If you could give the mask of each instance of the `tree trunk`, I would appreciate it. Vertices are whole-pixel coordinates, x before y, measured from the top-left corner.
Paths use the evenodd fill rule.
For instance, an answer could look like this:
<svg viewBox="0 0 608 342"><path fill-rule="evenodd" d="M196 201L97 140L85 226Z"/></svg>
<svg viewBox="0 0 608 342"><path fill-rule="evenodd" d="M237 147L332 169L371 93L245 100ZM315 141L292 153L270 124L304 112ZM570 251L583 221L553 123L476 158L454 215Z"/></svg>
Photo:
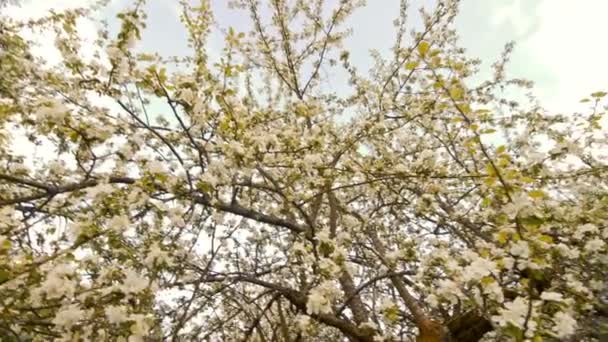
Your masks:
<svg viewBox="0 0 608 342"><path fill-rule="evenodd" d="M449 342L449 337L442 325L436 321L428 319L418 323L419 333L416 340L418 342Z"/></svg>

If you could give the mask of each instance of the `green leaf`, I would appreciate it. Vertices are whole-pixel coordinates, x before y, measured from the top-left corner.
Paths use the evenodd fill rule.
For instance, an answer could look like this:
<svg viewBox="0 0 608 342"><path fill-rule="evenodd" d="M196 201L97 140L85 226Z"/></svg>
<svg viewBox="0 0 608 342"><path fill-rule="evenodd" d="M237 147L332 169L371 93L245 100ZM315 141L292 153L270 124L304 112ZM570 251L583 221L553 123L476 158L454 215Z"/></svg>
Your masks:
<svg viewBox="0 0 608 342"><path fill-rule="evenodd" d="M198 183L197 181L196 188L199 190L204 192L205 193L209 193L213 191L213 187L208 183L207 182L199 181Z"/></svg>
<svg viewBox="0 0 608 342"><path fill-rule="evenodd" d="M463 98L464 90L460 87L457 86L450 89L450 96L455 100L459 100Z"/></svg>
<svg viewBox="0 0 608 342"><path fill-rule="evenodd" d="M457 109L465 114L469 114L471 111L471 109L469 105L465 103L460 103L462 104L457 104Z"/></svg>
<svg viewBox="0 0 608 342"><path fill-rule="evenodd" d="M433 88L438 89L440 89L445 85L443 81L441 80L438 81L434 83L433 84Z"/></svg>
<svg viewBox="0 0 608 342"><path fill-rule="evenodd" d="M399 309L395 306L392 306L384 310L384 315L390 322L394 323L398 321L400 317L399 313Z"/></svg>
<svg viewBox="0 0 608 342"><path fill-rule="evenodd" d="M6 269L0 268L0 283L3 283L11 278L10 274Z"/></svg>
<svg viewBox="0 0 608 342"><path fill-rule="evenodd" d="M542 198L546 197L546 195L543 191L539 190L533 190L528 192L528 196L535 199Z"/></svg>
<svg viewBox="0 0 608 342"><path fill-rule="evenodd" d="M534 181L534 179L526 176L523 176L520 178L521 182L527 183L530 184L528 183L533 183Z"/></svg>
<svg viewBox="0 0 608 342"><path fill-rule="evenodd" d="M481 284L486 285L488 285L494 282L494 278L490 276L486 276L481 279Z"/></svg>
<svg viewBox="0 0 608 342"><path fill-rule="evenodd" d="M417 48L419 53L421 57L424 57L428 51L430 46L430 45L428 42L424 41L421 42L420 42Z"/></svg>
<svg viewBox="0 0 608 342"><path fill-rule="evenodd" d="M523 342L524 338L523 331L519 328L511 324L509 324L509 326L505 328L505 333L510 336L513 337L514 341L519 342Z"/></svg>
<svg viewBox="0 0 608 342"><path fill-rule="evenodd" d="M492 199L488 197L484 197L486 198L483 198L482 203L481 203L483 207L489 207L492 203Z"/></svg>
<svg viewBox="0 0 608 342"><path fill-rule="evenodd" d="M528 216L530 217L521 218L521 222L525 225L531 227L531 228L535 228L539 226L543 223L544 223L544 220L535 216Z"/></svg>
<svg viewBox="0 0 608 342"><path fill-rule="evenodd" d="M507 242L509 234L505 231L502 231L497 234L497 241L502 244L504 244Z"/></svg>
<svg viewBox="0 0 608 342"><path fill-rule="evenodd" d="M320 254L326 257L328 256L334 251L335 247L331 244L327 242L324 241L320 243L318 249Z"/></svg>
<svg viewBox="0 0 608 342"><path fill-rule="evenodd" d="M412 70L416 68L419 64L420 63L416 61L412 61L407 63L406 62L405 68L408 70Z"/></svg>

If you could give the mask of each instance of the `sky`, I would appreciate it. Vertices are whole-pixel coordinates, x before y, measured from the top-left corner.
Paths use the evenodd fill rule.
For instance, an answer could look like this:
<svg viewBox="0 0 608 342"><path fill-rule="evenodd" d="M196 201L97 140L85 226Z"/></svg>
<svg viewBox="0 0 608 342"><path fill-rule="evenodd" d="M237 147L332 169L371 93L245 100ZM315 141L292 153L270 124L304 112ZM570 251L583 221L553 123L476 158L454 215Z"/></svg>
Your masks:
<svg viewBox="0 0 608 342"><path fill-rule="evenodd" d="M535 82L535 92L544 108L554 112L568 112L586 109L579 101L591 92L608 89L608 44L602 44L606 30L605 15L608 11L608 0L462 0L461 10L456 22L462 46L466 48L469 56L479 58L484 62L482 71L489 72L489 67L499 56L505 43L512 40L516 42L516 47L507 71L509 76L529 79ZM393 20L398 13L399 0L368 0L365 8L358 10L348 23L355 31L346 44L351 51L351 58L363 71L371 65L370 48L386 53L394 38ZM151 51L155 50L171 55L186 51L185 33L178 20L178 0L148 0L148 28L144 33L142 49ZM88 0L24 0L19 8L11 7L4 9L8 15L19 17L40 16L50 8L61 9L77 6ZM211 0L219 27L233 26L238 30L248 20L248 16L227 9L226 0ZM118 9L124 8L128 0L112 0L110 7L104 15L111 19ZM85 36L95 33L95 26L89 22L84 22L79 25ZM38 50L52 61L57 55L53 53L49 42ZM220 48L221 36L213 36L210 42L211 55ZM430 4L431 0L412 0L412 8ZM416 13L412 12L410 17L415 17Z"/></svg>

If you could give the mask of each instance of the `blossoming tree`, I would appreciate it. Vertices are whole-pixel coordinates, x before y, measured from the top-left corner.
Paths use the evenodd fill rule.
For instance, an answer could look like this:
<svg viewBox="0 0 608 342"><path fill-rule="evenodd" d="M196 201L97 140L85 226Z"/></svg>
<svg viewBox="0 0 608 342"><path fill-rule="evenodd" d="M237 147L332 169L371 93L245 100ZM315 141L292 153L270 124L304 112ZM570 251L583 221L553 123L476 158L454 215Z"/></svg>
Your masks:
<svg viewBox="0 0 608 342"><path fill-rule="evenodd" d="M251 32L226 31L224 48L217 63L209 61L206 41L215 23L209 0L200 0L195 6L183 0L181 20L189 35L190 55L169 58L135 52L146 22L143 1L136 1L117 17L122 25L116 35L103 28L94 42L96 51L85 56L76 24L79 18L94 18L95 7L50 14L43 19L21 22L2 16L0 23L0 333L3 340L127 341L430 341L526 340L541 341L598 339L608 311L601 299L606 290L608 201L604 91L590 94L588 112L564 115L547 113L533 101L515 102L503 96L503 88L529 89L529 82L505 77L505 65L513 45L508 45L488 81L473 81L479 62L465 56L452 25L459 1L441 0L431 12L420 10L423 25L417 30L406 21L407 2L395 22L396 38L389 57L374 55L375 65L367 74L359 71L342 44L350 15L362 1L233 0L233 8L250 14ZM63 60L52 66L31 51L32 44L22 33L26 29L52 35ZM343 73L351 93L344 96L326 88L324 74ZM18 141L28 141L48 152L39 156L19 147Z"/></svg>

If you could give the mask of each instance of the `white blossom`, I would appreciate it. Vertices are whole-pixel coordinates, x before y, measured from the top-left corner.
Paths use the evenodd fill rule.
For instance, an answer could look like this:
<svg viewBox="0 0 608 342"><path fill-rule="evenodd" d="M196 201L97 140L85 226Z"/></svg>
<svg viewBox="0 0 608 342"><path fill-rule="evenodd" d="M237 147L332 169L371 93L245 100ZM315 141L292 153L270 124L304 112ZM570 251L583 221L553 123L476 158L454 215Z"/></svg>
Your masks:
<svg viewBox="0 0 608 342"><path fill-rule="evenodd" d="M124 271L125 277L123 281L121 286L124 292L131 293L136 293L142 291L148 287L148 280L140 275L134 270L129 268Z"/></svg>
<svg viewBox="0 0 608 342"><path fill-rule="evenodd" d="M316 234L316 238L319 242L323 242L328 244L333 245L333 240L330 236L330 234L329 229L326 228L320 231Z"/></svg>
<svg viewBox="0 0 608 342"><path fill-rule="evenodd" d="M380 302L379 306L378 306L380 310L386 310L391 308L395 306L395 304L393 300L388 297L384 297Z"/></svg>
<svg viewBox="0 0 608 342"><path fill-rule="evenodd" d="M564 338L571 335L575 332L577 325L576 321L570 314L560 311L554 315L553 320L555 325L554 325L553 329L559 338Z"/></svg>
<svg viewBox="0 0 608 342"><path fill-rule="evenodd" d="M311 323L311 319L310 317L305 315L300 314L295 317L296 325L300 331L305 331L310 327Z"/></svg>
<svg viewBox="0 0 608 342"><path fill-rule="evenodd" d="M582 282L577 279L573 274L566 274L566 275L562 277L565 279L567 284L572 290L583 293L587 293L589 292L588 288L584 286Z"/></svg>
<svg viewBox="0 0 608 342"><path fill-rule="evenodd" d="M107 319L108 317L108 322L112 323L113 324L121 323L128 320L128 316L126 307L122 306L110 306L105 308L105 312Z"/></svg>
<svg viewBox="0 0 608 342"><path fill-rule="evenodd" d="M471 264L464 268L463 273L463 278L465 281L478 280L485 276L489 275L496 271L496 263L490 260L483 258L478 258L471 263Z"/></svg>
<svg viewBox="0 0 608 342"><path fill-rule="evenodd" d="M586 243L584 249L588 252L597 252L603 249L605 245L605 242L600 239L596 237Z"/></svg>
<svg viewBox="0 0 608 342"><path fill-rule="evenodd" d="M436 308L438 307L439 303L437 296L435 294L431 294L427 296L427 301L431 307Z"/></svg>
<svg viewBox="0 0 608 342"><path fill-rule="evenodd" d="M168 255L168 253L162 250L157 242L154 242L151 246L146 258L145 257L144 263L149 267L153 267L155 263L161 263L165 262L170 263L171 261Z"/></svg>
<svg viewBox="0 0 608 342"><path fill-rule="evenodd" d="M525 194L519 193L512 196L513 200L505 205L504 204L503 209L504 213L508 215L508 217L512 219L516 217L523 209L528 207L531 203L529 197Z"/></svg>
<svg viewBox="0 0 608 342"><path fill-rule="evenodd" d="M146 166L148 171L153 174L161 174L166 172L166 170L164 164L156 160L151 160L153 161L149 161Z"/></svg>
<svg viewBox="0 0 608 342"><path fill-rule="evenodd" d="M180 214L176 213L172 213L169 217L169 220L172 222L170 223L178 227L183 227L187 224L186 223L184 219Z"/></svg>
<svg viewBox="0 0 608 342"><path fill-rule="evenodd" d="M147 336L149 333L151 328L147 320L145 315L139 314L134 314L129 317L129 320L134 321L130 328L130 332L133 334L129 338L129 342L142 342L144 341L143 337Z"/></svg>
<svg viewBox="0 0 608 342"><path fill-rule="evenodd" d="M108 228L116 232L121 232L128 228L130 224L130 222L129 218L125 215L118 215L113 217L112 217L108 223Z"/></svg>
<svg viewBox="0 0 608 342"><path fill-rule="evenodd" d="M129 50L134 48L137 42L137 38L134 31L130 31L127 37L126 42L126 48L129 49Z"/></svg>
<svg viewBox="0 0 608 342"><path fill-rule="evenodd" d="M590 287L595 290L598 291L602 290L604 287L604 283L603 281L592 279L589 283Z"/></svg>
<svg viewBox="0 0 608 342"><path fill-rule="evenodd" d="M322 291L318 289L312 289L308 295L307 306L307 310L306 308L308 314L313 314L328 313L332 312L329 300L325 297Z"/></svg>
<svg viewBox="0 0 608 342"><path fill-rule="evenodd" d="M573 248L570 247L563 243L558 243L555 247L561 255L562 255L570 259L575 259L579 257L580 253L577 249Z"/></svg>
<svg viewBox="0 0 608 342"><path fill-rule="evenodd" d="M503 257L502 260L503 267L508 270L511 270L514 266L515 262L514 258L510 257Z"/></svg>
<svg viewBox="0 0 608 342"><path fill-rule="evenodd" d="M456 282L449 279L442 279L437 282L437 294L444 298L451 301L452 303L456 303L461 296L463 296L462 292L459 286Z"/></svg>
<svg viewBox="0 0 608 342"><path fill-rule="evenodd" d="M559 302L563 301L563 295L559 293L550 291L544 291L543 293L542 291L541 298L542 300L551 301L555 301Z"/></svg>
<svg viewBox="0 0 608 342"><path fill-rule="evenodd" d="M307 252L305 247L304 243L303 243L299 241L295 241L297 242L293 243L291 250L292 253L297 254L304 254Z"/></svg>
<svg viewBox="0 0 608 342"><path fill-rule="evenodd" d="M104 183L102 183L87 189L87 193L89 197L94 198L98 196L101 196L112 193L114 190L113 186L110 184Z"/></svg>
<svg viewBox="0 0 608 342"><path fill-rule="evenodd" d="M64 296L72 297L76 288L76 283L68 278L74 271L73 265L63 263L65 264L56 264L48 273L46 279L41 283L40 290L46 294L47 298L60 298Z"/></svg>
<svg viewBox="0 0 608 342"><path fill-rule="evenodd" d="M492 282L483 285L483 287L484 293L488 294L490 298L498 302L503 302L504 298L504 296L502 288L496 281L492 281Z"/></svg>
<svg viewBox="0 0 608 342"><path fill-rule="evenodd" d="M573 236L574 238L578 239L582 239L585 234L588 233L597 233L598 229L596 225L589 223L588 223L578 227Z"/></svg>
<svg viewBox="0 0 608 342"><path fill-rule="evenodd" d="M395 250L389 251L386 255L387 260L394 262L400 257L401 253L401 251L396 249Z"/></svg>
<svg viewBox="0 0 608 342"><path fill-rule="evenodd" d="M451 258L446 261L446 267L449 271L453 272L458 270L462 268L460 266L458 262L458 261L453 258Z"/></svg>
<svg viewBox="0 0 608 342"><path fill-rule="evenodd" d="M119 60L123 57L124 53L117 47L115 45L111 45L106 49L106 53L111 60Z"/></svg>
<svg viewBox="0 0 608 342"><path fill-rule="evenodd" d="M310 290L308 297L307 304L307 313L309 314L332 313L331 298L338 294L339 292L336 288L334 282L325 282Z"/></svg>
<svg viewBox="0 0 608 342"><path fill-rule="evenodd" d="M500 314L492 317L494 321L503 327L510 323L517 327L523 327L529 309L529 305L527 300L521 297L517 297L514 301L505 303L504 308L500 310Z"/></svg>
<svg viewBox="0 0 608 342"><path fill-rule="evenodd" d="M76 324L79 320L84 318L85 311L80 309L75 305L68 305L70 306L65 306L60 309L56 314L52 322L57 325L62 326L66 328L69 328Z"/></svg>
<svg viewBox="0 0 608 342"><path fill-rule="evenodd" d="M526 241L521 240L511 245L510 252L513 256L517 256L523 258L528 258L530 252L528 244Z"/></svg>
<svg viewBox="0 0 608 342"><path fill-rule="evenodd" d="M55 99L51 99L44 102L42 102L36 114L39 121L40 120L46 120L50 121L54 123L60 123L66 116L70 111L68 107L60 101Z"/></svg>

